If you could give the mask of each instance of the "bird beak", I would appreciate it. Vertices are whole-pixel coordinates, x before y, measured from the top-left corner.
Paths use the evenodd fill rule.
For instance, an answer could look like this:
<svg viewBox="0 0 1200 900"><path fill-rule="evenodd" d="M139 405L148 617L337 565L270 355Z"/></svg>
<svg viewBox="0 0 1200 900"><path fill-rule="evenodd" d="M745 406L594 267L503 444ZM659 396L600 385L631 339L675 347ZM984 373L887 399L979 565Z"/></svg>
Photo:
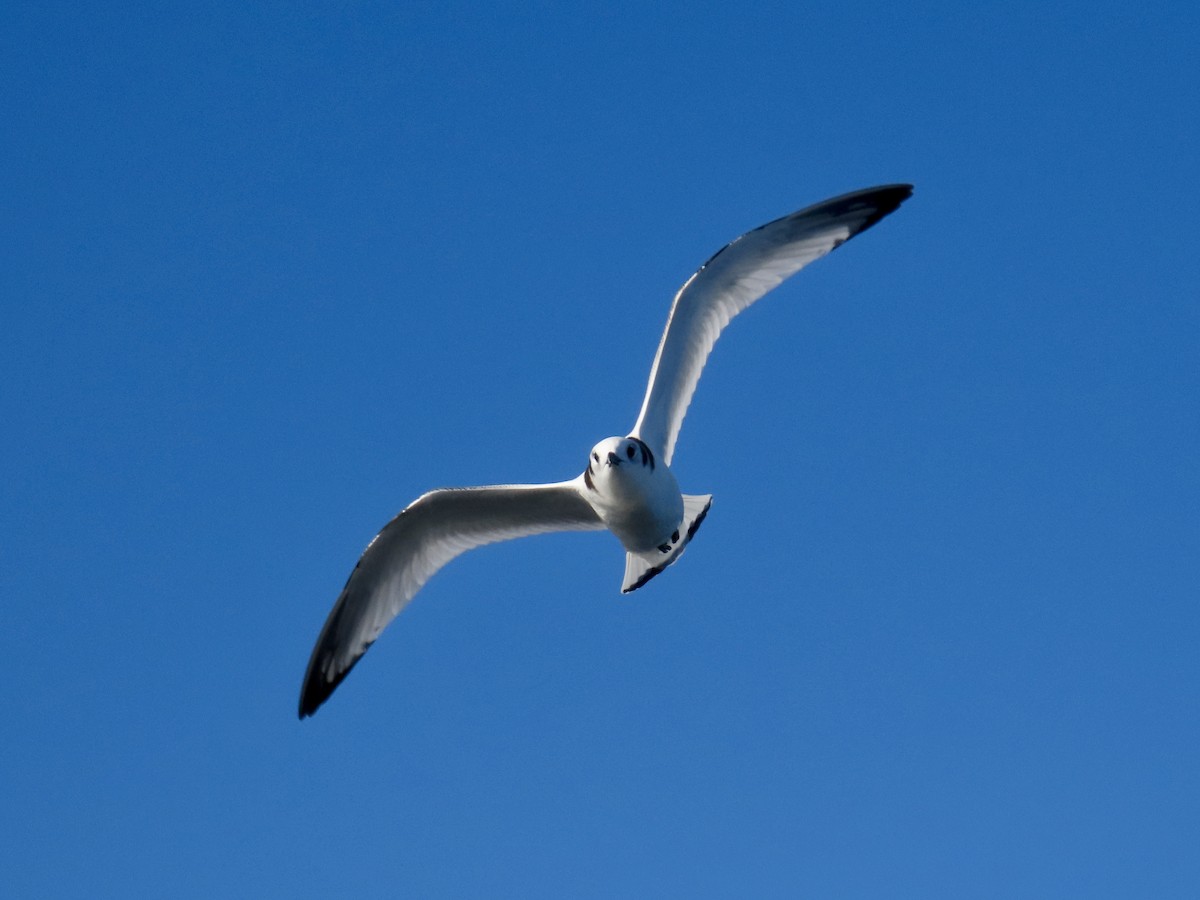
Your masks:
<svg viewBox="0 0 1200 900"><path fill-rule="evenodd" d="M613 452L609 452L607 458L607 464L614 467L619 465L621 461L619 457Z"/></svg>

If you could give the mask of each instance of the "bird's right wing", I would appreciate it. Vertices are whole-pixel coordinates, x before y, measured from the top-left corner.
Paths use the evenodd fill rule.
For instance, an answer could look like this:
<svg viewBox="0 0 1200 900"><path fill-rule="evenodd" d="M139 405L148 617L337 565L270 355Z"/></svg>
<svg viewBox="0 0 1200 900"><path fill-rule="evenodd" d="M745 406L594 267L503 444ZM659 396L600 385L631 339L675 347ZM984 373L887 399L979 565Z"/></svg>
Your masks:
<svg viewBox="0 0 1200 900"><path fill-rule="evenodd" d="M900 184L867 189L836 197L776 220L744 234L717 252L684 284L675 297L663 335L655 357L642 409L631 434L645 441L669 466L680 427L708 356L718 336L731 319L784 280L894 211L912 193L912 186Z"/></svg>
<svg viewBox="0 0 1200 900"><path fill-rule="evenodd" d="M461 553L484 544L547 532L602 529L604 525L581 493L582 477L570 481L543 485L513 485L437 490L421 496L392 520L368 545L329 615L314 648L303 683L299 708L300 718L311 715L327 699L377 637L435 572Z"/></svg>

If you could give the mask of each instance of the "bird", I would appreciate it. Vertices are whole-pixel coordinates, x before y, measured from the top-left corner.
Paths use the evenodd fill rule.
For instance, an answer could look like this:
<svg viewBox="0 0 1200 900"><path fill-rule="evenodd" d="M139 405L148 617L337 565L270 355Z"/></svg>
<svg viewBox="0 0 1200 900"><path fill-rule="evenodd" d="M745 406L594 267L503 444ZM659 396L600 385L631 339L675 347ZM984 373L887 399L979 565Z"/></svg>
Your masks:
<svg viewBox="0 0 1200 900"><path fill-rule="evenodd" d="M749 231L715 252L677 291L654 358L644 399L634 426L627 435L604 438L591 448L582 474L563 482L436 489L422 495L401 511L371 540L351 573L319 633L304 676L299 703L299 719L311 716L331 695L382 632L436 572L460 554L486 544L549 532L608 530L619 540L627 557L621 592L635 591L677 561L711 509L712 495L683 494L670 467L679 431L707 358L723 328L737 315L792 275L894 212L912 193L912 184L891 184L855 191L820 202Z"/></svg>

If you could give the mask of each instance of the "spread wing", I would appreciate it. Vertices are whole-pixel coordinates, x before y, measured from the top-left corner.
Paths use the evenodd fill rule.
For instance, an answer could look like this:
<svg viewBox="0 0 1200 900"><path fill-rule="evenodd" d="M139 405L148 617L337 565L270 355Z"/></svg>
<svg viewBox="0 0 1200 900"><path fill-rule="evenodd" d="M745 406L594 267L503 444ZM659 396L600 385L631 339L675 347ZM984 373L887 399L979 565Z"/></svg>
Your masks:
<svg viewBox="0 0 1200 900"><path fill-rule="evenodd" d="M911 185L892 185L861 190L825 201L769 223L739 237L717 252L685 283L675 297L651 371L647 392L632 434L646 442L669 464L683 418L708 356L723 328L740 312L809 263L816 260L894 211L912 193Z"/></svg>
<svg viewBox="0 0 1200 900"><path fill-rule="evenodd" d="M327 619L314 648L303 683L299 707L300 718L311 715L327 699L386 626L392 621L432 575L462 552L490 543L546 532L603 529L602 523L580 491L582 477L572 481L543 485L513 485L437 490L421 496L387 524L368 546L350 576Z"/></svg>

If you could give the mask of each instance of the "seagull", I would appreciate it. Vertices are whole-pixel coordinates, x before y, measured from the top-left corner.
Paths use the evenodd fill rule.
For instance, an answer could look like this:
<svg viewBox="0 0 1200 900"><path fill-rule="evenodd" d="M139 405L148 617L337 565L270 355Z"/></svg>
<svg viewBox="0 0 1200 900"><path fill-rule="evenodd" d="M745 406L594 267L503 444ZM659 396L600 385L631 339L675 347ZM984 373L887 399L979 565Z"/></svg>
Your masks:
<svg viewBox="0 0 1200 900"><path fill-rule="evenodd" d="M609 529L627 552L622 592L633 592L678 560L709 512L712 496L682 494L670 465L681 424L713 344L732 318L801 269L894 212L912 193L912 185L896 184L859 190L824 201L751 230L714 253L676 293L651 369L647 390L636 422L628 435L604 438L591 449L584 472L571 480L544 484L516 484L431 490L418 498L391 520L367 546L328 616L313 649L301 689L299 718L311 716L330 696L380 634L436 572L460 554L485 544L549 532Z"/></svg>

